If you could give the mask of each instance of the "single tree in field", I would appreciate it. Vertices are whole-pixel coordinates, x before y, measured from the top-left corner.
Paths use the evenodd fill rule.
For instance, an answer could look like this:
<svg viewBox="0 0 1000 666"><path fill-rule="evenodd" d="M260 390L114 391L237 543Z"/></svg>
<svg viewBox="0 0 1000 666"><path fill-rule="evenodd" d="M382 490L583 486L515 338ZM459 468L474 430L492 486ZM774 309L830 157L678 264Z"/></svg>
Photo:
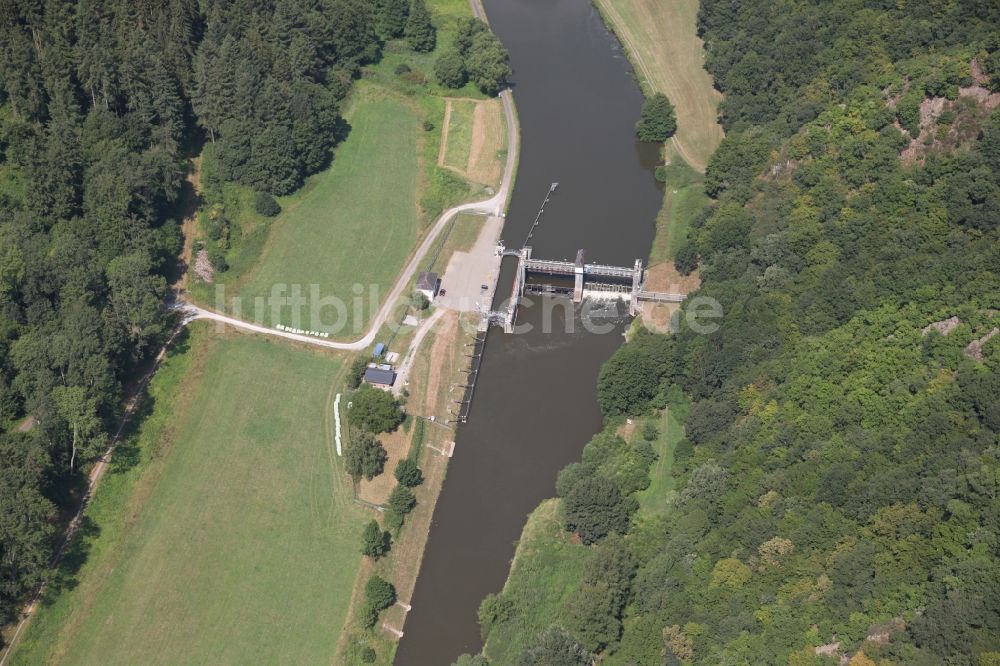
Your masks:
<svg viewBox="0 0 1000 666"><path fill-rule="evenodd" d="M414 487L420 485L423 481L423 477L421 471L414 461L408 458L403 458L397 464L394 474L399 483L407 487Z"/></svg>
<svg viewBox="0 0 1000 666"><path fill-rule="evenodd" d="M404 34L408 43L413 50L419 52L429 52L433 50L436 44L436 30L431 20L430 14L426 7L424 0L413 0L411 4L408 18L404 30Z"/></svg>
<svg viewBox="0 0 1000 666"><path fill-rule="evenodd" d="M390 534L381 529L377 521L373 519L367 525L363 534L363 544L362 553L374 560L376 560L383 556L389 549Z"/></svg>
<svg viewBox="0 0 1000 666"><path fill-rule="evenodd" d="M387 432L394 430L403 420L403 414L398 403L391 394L385 391L367 385L362 387L352 396L348 419L351 425L372 433Z"/></svg>
<svg viewBox="0 0 1000 666"><path fill-rule="evenodd" d="M674 109L666 96L661 93L656 93L645 101L642 108L640 119L636 126L636 132L639 139L646 142L664 142L675 133L677 127Z"/></svg>
<svg viewBox="0 0 1000 666"><path fill-rule="evenodd" d="M365 595L366 600L361 612L361 621L368 628L373 628L377 621L379 613L395 603L397 598L394 586L377 575L373 575L366 584Z"/></svg>
<svg viewBox="0 0 1000 666"><path fill-rule="evenodd" d="M371 433L362 432L348 441L344 452L345 468L356 484L363 477L370 480L382 473L387 456L385 449Z"/></svg>
<svg viewBox="0 0 1000 666"><path fill-rule="evenodd" d="M387 503L387 508L385 520L388 528L398 533L403 525L406 515L416 506L416 498L412 491L407 487L400 484L395 487L391 493Z"/></svg>

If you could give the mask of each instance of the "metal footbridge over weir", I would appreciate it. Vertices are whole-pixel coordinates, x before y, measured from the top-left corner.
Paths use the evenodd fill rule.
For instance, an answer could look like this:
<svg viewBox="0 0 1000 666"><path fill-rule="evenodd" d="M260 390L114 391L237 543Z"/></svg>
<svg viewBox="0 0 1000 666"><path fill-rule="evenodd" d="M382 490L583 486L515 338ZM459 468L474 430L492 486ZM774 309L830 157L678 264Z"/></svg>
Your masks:
<svg viewBox="0 0 1000 666"><path fill-rule="evenodd" d="M488 323L502 326L507 333L512 332L519 302L525 293L571 296L574 303L579 303L586 299L603 300L622 300L628 302L630 314L636 315L641 301L669 303L681 303L685 298L685 294L647 291L645 287L645 273L642 261L637 259L632 267L623 267L585 262L585 250L578 250L575 261L540 259L532 256L532 248L527 246L519 250L508 250L502 245L498 245L497 251L500 256L518 257L518 264L510 296L502 310L492 310L483 314ZM565 285L561 286L540 282L528 282L531 276L559 278L565 281Z"/></svg>
<svg viewBox="0 0 1000 666"><path fill-rule="evenodd" d="M520 251L507 249L502 242L498 242L496 254L499 262L504 257L517 257L518 264L510 296L501 310L482 310L481 330L485 330L490 324L502 326L507 333L512 333L519 302L525 293L570 296L576 304L586 299L628 301L630 315L636 315L641 301L680 303L685 299L685 294L645 290L645 273L641 259L636 259L633 267L622 267L585 262L585 250L578 250L575 261L540 259L533 256L529 243L541 220L545 208L559 183L551 183ZM562 280L562 285L529 280L529 276ZM495 292L500 271L496 271L490 295Z"/></svg>

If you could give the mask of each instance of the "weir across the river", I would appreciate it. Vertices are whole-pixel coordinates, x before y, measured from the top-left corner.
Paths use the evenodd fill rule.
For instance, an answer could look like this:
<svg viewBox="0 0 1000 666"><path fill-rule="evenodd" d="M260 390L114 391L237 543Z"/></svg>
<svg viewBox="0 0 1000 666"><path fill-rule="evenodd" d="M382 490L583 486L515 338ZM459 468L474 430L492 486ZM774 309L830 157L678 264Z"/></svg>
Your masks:
<svg viewBox="0 0 1000 666"><path fill-rule="evenodd" d="M642 260L637 258L631 268L585 262L585 250L578 250L575 261L540 259L532 256L532 248L527 246L519 250L508 250L502 244L497 247L497 256L510 256L519 259L510 296L501 309L482 312L484 323L502 326L506 333L512 333L519 302L524 294L546 295L572 297L573 302L579 303L586 299L599 300L620 300L628 302L630 315L637 315L640 301L678 303L684 301L685 295L678 293L649 291L645 289L645 273Z"/></svg>

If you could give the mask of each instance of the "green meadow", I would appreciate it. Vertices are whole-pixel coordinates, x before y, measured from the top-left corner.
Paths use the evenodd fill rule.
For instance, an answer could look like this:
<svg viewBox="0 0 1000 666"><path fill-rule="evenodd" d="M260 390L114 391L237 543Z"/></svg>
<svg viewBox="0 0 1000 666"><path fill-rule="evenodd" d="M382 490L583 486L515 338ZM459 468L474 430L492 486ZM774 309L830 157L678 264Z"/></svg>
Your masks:
<svg viewBox="0 0 1000 666"><path fill-rule="evenodd" d="M330 663L346 615L350 592L360 561L357 546L366 515L351 500L351 485L336 459L330 421L333 398L343 376L340 359L263 339L240 335L222 336L200 324L154 377L140 425L121 446L87 513L87 523L12 661L19 664Z"/></svg>

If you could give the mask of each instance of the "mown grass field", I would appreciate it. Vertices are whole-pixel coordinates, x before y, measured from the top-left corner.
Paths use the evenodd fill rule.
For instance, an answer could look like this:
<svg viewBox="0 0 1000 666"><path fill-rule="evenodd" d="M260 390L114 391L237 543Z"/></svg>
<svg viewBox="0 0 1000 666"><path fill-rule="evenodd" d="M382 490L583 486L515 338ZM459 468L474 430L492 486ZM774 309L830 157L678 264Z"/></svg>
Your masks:
<svg viewBox="0 0 1000 666"><path fill-rule="evenodd" d="M501 102L497 99L482 100L463 98L451 98L447 101L438 159L438 164L449 168L472 183L495 188L500 186L506 159L506 127Z"/></svg>
<svg viewBox="0 0 1000 666"><path fill-rule="evenodd" d="M692 168L703 172L710 156L723 137L723 131L717 122L717 108L722 96L714 89L711 77L704 69L702 43L695 32L699 0L597 0L597 6L623 42L645 87L666 94L676 108L678 127L673 143L683 158Z"/></svg>
<svg viewBox="0 0 1000 666"><path fill-rule="evenodd" d="M331 663L359 563L358 544L366 515L351 500L350 482L336 461L330 423L333 396L343 377L339 359L252 336L220 336L206 326L194 328L186 352L173 354L152 381L148 406L137 431L114 456L114 469L102 483L88 512L86 534L59 575L68 584L54 585L15 656L15 664Z"/></svg>
<svg viewBox="0 0 1000 666"><path fill-rule="evenodd" d="M467 168L471 149L473 123L476 106L476 101L455 99L450 101L451 112L448 116L448 137L445 146L444 164L464 172Z"/></svg>
<svg viewBox="0 0 1000 666"><path fill-rule="evenodd" d="M419 230L418 191L420 180L417 143L420 124L416 110L403 98L360 80L356 85L346 117L352 128L347 139L338 148L331 168L316 176L309 192L273 224L259 261L237 289L243 304L243 317L252 316L254 299L271 295L273 285L299 285L306 301L300 311L302 319L294 324L289 306L276 317L269 307L261 314L264 322L315 330L310 320L315 310L325 325L332 325L339 315L332 306L321 310L310 303L310 285L317 285L319 297L336 297L348 306L344 318L350 318L350 325L339 337L355 337L364 330L377 309L366 302L359 319L354 311L355 284L363 285L365 296L373 284L382 296L387 292L414 245Z"/></svg>

